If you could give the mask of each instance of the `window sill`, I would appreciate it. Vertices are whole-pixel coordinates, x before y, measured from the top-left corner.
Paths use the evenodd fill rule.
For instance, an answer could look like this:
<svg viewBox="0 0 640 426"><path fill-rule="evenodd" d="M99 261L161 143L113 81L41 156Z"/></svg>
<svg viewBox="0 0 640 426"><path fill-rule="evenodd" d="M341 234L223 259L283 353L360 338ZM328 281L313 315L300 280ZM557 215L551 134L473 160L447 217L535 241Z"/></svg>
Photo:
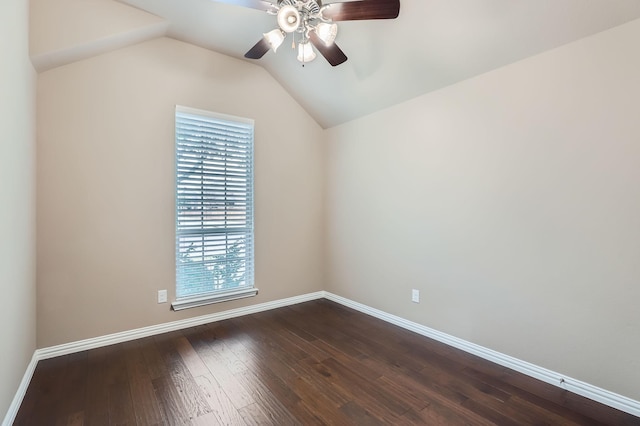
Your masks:
<svg viewBox="0 0 640 426"><path fill-rule="evenodd" d="M258 288L252 288L248 289L238 290L227 292L193 297L189 297L178 299L171 304L172 309L175 311L197 307L217 303L255 296L258 292Z"/></svg>

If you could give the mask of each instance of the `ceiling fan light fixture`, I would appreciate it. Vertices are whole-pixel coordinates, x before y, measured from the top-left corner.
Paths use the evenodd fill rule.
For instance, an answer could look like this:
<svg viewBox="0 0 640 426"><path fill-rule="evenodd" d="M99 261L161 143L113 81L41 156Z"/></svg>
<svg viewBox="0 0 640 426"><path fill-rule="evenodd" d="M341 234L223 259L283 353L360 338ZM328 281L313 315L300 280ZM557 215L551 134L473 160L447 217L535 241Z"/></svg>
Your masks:
<svg viewBox="0 0 640 426"><path fill-rule="evenodd" d="M277 14L277 22L280 28L284 31L288 33L294 32L298 28L300 24L300 14L298 10L294 6L290 5L286 5L281 7Z"/></svg>
<svg viewBox="0 0 640 426"><path fill-rule="evenodd" d="M295 50L296 39L300 41L297 59L303 63L313 61L317 52L332 66L337 66L345 62L348 58L335 42L338 30L336 23L343 21L374 20L381 19L394 19L399 16L400 6L400 0L214 0L218 2L234 4L264 11L271 15L276 15L277 29L266 33L244 56L249 59L260 59L270 50L275 51L284 41L288 34L292 34L292 46ZM324 1L331 2L324 5Z"/></svg>
<svg viewBox="0 0 640 426"><path fill-rule="evenodd" d="M332 24L321 22L316 25L316 33L325 45L330 46L335 40L337 35L338 27L335 23Z"/></svg>
<svg viewBox="0 0 640 426"><path fill-rule="evenodd" d="M298 44L298 51L297 60L304 64L312 61L316 58L316 54L311 44L307 41Z"/></svg>
<svg viewBox="0 0 640 426"><path fill-rule="evenodd" d="M278 47L283 43L285 36L282 30L278 29L275 29L267 33L264 33L263 36L265 40L269 45L274 52L276 52Z"/></svg>

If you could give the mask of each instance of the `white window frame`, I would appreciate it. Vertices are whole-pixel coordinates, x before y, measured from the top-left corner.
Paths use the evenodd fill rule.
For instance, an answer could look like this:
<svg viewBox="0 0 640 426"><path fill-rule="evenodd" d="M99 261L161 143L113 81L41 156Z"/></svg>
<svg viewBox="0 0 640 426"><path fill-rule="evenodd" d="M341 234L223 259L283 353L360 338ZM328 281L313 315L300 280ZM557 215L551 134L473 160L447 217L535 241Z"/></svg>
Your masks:
<svg viewBox="0 0 640 426"><path fill-rule="evenodd" d="M174 311L247 297L255 296L259 290L254 285L253 187L253 170L254 120L222 114L177 105L175 111L175 150L176 278L176 300L171 304ZM185 168L195 163L197 167L190 171L190 182L185 182ZM187 212L192 208L196 215ZM219 280L216 285L214 275ZM194 162L197 157L202 161Z"/></svg>

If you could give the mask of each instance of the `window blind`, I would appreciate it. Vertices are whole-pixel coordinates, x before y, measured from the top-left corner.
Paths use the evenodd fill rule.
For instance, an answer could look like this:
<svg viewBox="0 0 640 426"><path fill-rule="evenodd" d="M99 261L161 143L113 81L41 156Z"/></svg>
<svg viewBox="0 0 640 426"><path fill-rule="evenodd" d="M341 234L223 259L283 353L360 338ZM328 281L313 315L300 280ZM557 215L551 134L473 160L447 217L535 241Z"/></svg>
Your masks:
<svg viewBox="0 0 640 426"><path fill-rule="evenodd" d="M176 107L175 121L176 131L175 159L176 181L176 301L173 305L174 309L201 305L255 294L254 283L253 214L253 144L254 128L252 120L231 117L183 107Z"/></svg>

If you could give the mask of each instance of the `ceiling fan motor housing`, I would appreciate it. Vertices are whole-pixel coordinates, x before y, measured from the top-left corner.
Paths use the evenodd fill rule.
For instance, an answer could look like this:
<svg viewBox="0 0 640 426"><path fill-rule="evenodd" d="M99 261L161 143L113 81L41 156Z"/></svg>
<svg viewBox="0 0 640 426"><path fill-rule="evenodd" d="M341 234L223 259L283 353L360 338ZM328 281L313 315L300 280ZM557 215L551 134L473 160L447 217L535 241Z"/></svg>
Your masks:
<svg viewBox="0 0 640 426"><path fill-rule="evenodd" d="M313 14L319 13L322 4L320 0L281 0L278 2L278 7L281 7L289 5L293 6L297 9L302 13Z"/></svg>
<svg viewBox="0 0 640 426"><path fill-rule="evenodd" d="M302 0L282 0L278 3L279 9L277 15L277 20L278 24L283 31L290 33L300 29L301 27L305 27L309 21L316 18L320 11L319 1L311 0L304 1Z"/></svg>

